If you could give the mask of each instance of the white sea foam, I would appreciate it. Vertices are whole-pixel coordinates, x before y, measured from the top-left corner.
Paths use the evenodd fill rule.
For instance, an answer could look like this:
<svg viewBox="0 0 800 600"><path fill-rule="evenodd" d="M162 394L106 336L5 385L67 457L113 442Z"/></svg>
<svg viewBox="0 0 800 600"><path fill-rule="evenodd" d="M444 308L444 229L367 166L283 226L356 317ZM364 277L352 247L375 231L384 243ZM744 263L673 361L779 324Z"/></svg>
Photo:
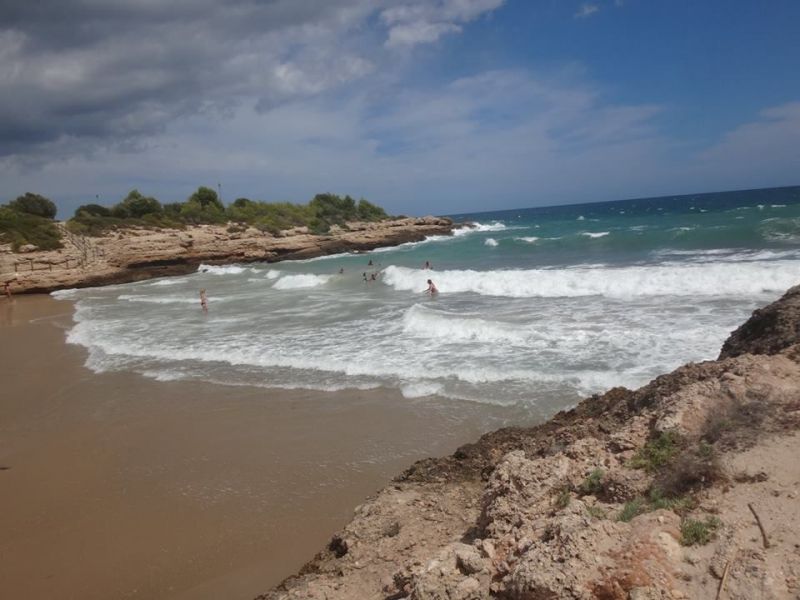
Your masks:
<svg viewBox="0 0 800 600"><path fill-rule="evenodd" d="M603 232L582 232L581 235L595 239L607 236L611 233L607 231Z"/></svg>
<svg viewBox="0 0 800 600"><path fill-rule="evenodd" d="M247 268L236 265L211 265L201 264L198 268L198 272L216 275L231 275L240 274L244 272Z"/></svg>
<svg viewBox="0 0 800 600"><path fill-rule="evenodd" d="M578 216L577 219L579 221L581 221L585 220L585 217L582 215Z"/></svg>
<svg viewBox="0 0 800 600"><path fill-rule="evenodd" d="M535 236L526 236L522 237L518 237L512 238L515 240L524 242L529 243L533 243L537 242L540 238Z"/></svg>
<svg viewBox="0 0 800 600"><path fill-rule="evenodd" d="M332 275L297 274L292 275L286 275L276 281L272 288L282 290L305 289L317 287L325 284L331 279Z"/></svg>
<svg viewBox="0 0 800 600"><path fill-rule="evenodd" d="M67 300L74 299L77 295L80 289L76 288L72 288L68 289L58 290L51 292L51 297L61 300Z"/></svg>
<svg viewBox="0 0 800 600"><path fill-rule="evenodd" d="M403 317L403 332L416 337L428 339L436 338L447 341L477 341L489 343L524 343L528 337L516 324L491 321L475 317L469 318L456 315L449 315L429 309L416 303L406 311Z"/></svg>
<svg viewBox="0 0 800 600"><path fill-rule="evenodd" d="M118 300L141 303L154 304L192 304L199 303L199 299L183 297L159 297L140 295L123 294L118 296ZM214 301L219 301L219 299L215 297Z"/></svg>
<svg viewBox="0 0 800 600"><path fill-rule="evenodd" d="M498 241L496 239L492 238L487 238L484 243L484 245L492 247L496 247L498 245Z"/></svg>
<svg viewBox="0 0 800 600"><path fill-rule="evenodd" d="M473 226L460 228L453 231L453 235L457 237L473 233L486 232L494 232L506 230L508 226L498 221L487 224L483 224L478 222L474 222Z"/></svg>
<svg viewBox="0 0 800 600"><path fill-rule="evenodd" d="M174 371L163 369L158 370L146 370L142 371L142 375L162 382L177 381L186 379L186 374L179 371Z"/></svg>
<svg viewBox="0 0 800 600"><path fill-rule="evenodd" d="M435 395L440 393L444 390L441 384L433 382L421 381L423 382L414 382L405 384L401 386L401 392L404 397L411 399L425 397Z"/></svg>
<svg viewBox="0 0 800 600"><path fill-rule="evenodd" d="M279 278L282 274L283 276L283 272L273 269L269 269L265 274L265 278L269 280L273 280Z"/></svg>
<svg viewBox="0 0 800 600"><path fill-rule="evenodd" d="M663 257L678 256L689 260L723 262L746 262L788 260L800 260L800 250L787 250L783 251L771 250L754 250L726 249L689 250L664 249L654 252L654 256Z"/></svg>
<svg viewBox="0 0 800 600"><path fill-rule="evenodd" d="M156 287L176 285L188 281L184 276L179 278L175 278L159 279L148 284L148 286Z"/></svg>
<svg viewBox="0 0 800 600"><path fill-rule="evenodd" d="M784 204L773 204L772 203L771 208L783 208L787 206Z"/></svg>
<svg viewBox="0 0 800 600"><path fill-rule="evenodd" d="M574 297L598 295L615 298L670 295L683 296L738 296L785 290L795 284L800 261L787 261L763 263L701 263L595 269L546 269L482 271L466 270L439 271L436 275L436 284L442 294L465 293L470 292L486 296L525 297ZM423 288L428 275L425 271L393 266L384 269L384 283L400 291L417 291Z"/></svg>
<svg viewBox="0 0 800 600"><path fill-rule="evenodd" d="M305 259L295 260L291 261L300 264L322 261L333 259L340 259L346 257L352 256L356 253L348 252L345 253L340 253L324 255L316 257Z"/></svg>

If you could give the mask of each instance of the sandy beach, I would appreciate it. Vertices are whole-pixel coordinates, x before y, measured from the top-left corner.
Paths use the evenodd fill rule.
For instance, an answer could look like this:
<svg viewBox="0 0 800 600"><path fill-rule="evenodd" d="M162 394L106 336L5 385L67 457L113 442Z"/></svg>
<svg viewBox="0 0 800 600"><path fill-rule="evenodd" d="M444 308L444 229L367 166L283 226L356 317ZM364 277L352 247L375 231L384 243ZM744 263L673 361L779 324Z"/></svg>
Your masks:
<svg viewBox="0 0 800 600"><path fill-rule="evenodd" d="M454 401L409 400L390 390L351 391L334 393L228 386L189 382L159 382L127 373L95 374L84 367L85 350L64 343L65 331L71 326L73 304L42 295L0 301L0 468L0 574L4 596L11 598L252 598L298 570L352 515L352 509L418 458L450 453L459 445L519 417L508 409Z"/></svg>

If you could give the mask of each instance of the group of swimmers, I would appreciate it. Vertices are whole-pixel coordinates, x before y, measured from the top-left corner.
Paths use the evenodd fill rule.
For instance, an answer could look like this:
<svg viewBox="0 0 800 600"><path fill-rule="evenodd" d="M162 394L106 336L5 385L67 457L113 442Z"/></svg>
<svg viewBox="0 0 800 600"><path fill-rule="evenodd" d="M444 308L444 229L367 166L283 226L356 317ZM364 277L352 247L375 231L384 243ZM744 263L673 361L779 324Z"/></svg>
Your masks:
<svg viewBox="0 0 800 600"><path fill-rule="evenodd" d="M204 313L208 313L208 301L206 289L200 289L200 304L201 308ZM367 272L362 272L363 281L366 283L377 281L380 274L379 272L373 272L368 276ZM438 290L432 279L427 280L428 287L423 292L431 295L432 296L438 294ZM430 262L426 260L423 268L426 270L433 270ZM340 275L344 275L344 269L343 267L338 270ZM374 266L373 260L369 259L368 266ZM8 284L6 284L6 291L8 294Z"/></svg>

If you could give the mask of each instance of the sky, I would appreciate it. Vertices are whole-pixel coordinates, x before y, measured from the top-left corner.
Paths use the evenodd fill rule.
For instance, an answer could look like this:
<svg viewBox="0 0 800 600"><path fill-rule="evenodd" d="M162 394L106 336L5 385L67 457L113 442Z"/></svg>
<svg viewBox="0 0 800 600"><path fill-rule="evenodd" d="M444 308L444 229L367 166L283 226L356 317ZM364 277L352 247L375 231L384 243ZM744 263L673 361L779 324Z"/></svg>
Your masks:
<svg viewBox="0 0 800 600"><path fill-rule="evenodd" d="M240 196L258 200L305 202L321 191L367 198L395 214L441 214L800 184L800 3L795 0L589 0L129 0L0 0L0 202L30 191L52 198L65 219L82 203L114 204L134 188L167 202L185 200L200 184L218 189L226 203Z"/></svg>

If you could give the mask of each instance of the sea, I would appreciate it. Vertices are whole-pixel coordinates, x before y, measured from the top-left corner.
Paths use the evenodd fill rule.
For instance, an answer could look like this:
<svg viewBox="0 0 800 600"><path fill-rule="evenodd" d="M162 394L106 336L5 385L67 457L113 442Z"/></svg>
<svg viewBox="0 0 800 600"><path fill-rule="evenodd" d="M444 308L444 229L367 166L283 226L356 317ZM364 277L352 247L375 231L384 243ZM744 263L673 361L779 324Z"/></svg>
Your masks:
<svg viewBox="0 0 800 600"><path fill-rule="evenodd" d="M496 404L544 415L615 386L635 388L687 362L715 359L725 338L757 308L771 302L800 281L800 187L781 188L518 209L450 216L473 225L419 242L357 254L340 254L308 260L221 266L204 265L191 275L97 288L59 291L53 296L75 300L74 324L66 339L88 349L87 367L96 372L131 371L162 381L197 380L227 385L336 391L378 388L394 389L397 401L418 402L434 396L460 402ZM199 289L207 289L209 310L204 314L199 305ZM430 278L440 292L433 296L424 292Z"/></svg>

